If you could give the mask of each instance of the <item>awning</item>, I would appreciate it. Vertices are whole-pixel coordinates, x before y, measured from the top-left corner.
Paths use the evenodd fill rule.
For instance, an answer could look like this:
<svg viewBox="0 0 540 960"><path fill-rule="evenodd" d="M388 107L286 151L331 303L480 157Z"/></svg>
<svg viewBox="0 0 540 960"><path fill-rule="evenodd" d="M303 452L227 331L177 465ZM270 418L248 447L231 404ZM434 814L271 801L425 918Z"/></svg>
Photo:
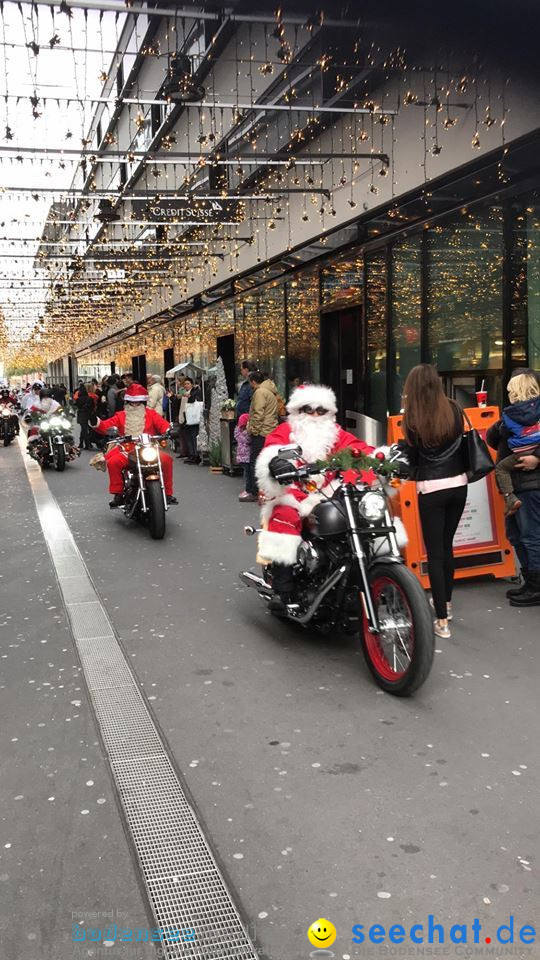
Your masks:
<svg viewBox="0 0 540 960"><path fill-rule="evenodd" d="M194 363L189 361L178 364L166 372L165 376L169 378L181 374L194 373L203 376L207 371Z"/></svg>

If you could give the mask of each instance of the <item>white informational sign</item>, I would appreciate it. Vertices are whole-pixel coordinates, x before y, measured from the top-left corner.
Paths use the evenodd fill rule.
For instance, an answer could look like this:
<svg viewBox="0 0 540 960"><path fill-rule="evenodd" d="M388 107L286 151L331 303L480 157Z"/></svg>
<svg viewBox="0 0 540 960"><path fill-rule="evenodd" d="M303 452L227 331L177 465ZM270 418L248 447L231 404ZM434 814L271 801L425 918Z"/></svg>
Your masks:
<svg viewBox="0 0 540 960"><path fill-rule="evenodd" d="M490 485L493 481L491 477L486 477L468 486L468 494L465 508L454 538L454 549L477 547L494 543L496 538L495 520L491 509L492 495Z"/></svg>

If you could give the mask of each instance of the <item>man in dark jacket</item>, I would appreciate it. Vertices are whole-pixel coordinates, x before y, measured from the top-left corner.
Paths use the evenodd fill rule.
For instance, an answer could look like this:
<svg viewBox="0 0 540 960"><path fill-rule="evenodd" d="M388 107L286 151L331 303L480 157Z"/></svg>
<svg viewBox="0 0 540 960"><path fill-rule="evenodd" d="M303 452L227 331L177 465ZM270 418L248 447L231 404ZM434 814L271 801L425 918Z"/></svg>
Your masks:
<svg viewBox="0 0 540 960"><path fill-rule="evenodd" d="M247 360L243 360L241 364L241 374L244 380L239 390L238 395L236 409L236 419L238 420L241 415L245 413L249 413L250 406L253 393L253 388L248 378L250 373L256 369L254 365Z"/></svg>
<svg viewBox="0 0 540 960"><path fill-rule="evenodd" d="M533 452L521 456L519 465L511 474L514 492L522 503L520 509L506 519L507 536L516 551L522 570L524 582L521 587L507 591L507 596L512 606L527 606L540 605L540 447ZM497 461L510 456L512 451L508 444L509 431L501 419L487 431L486 440L490 447L497 450ZM523 373L535 375L533 370L520 368L514 371L512 379Z"/></svg>

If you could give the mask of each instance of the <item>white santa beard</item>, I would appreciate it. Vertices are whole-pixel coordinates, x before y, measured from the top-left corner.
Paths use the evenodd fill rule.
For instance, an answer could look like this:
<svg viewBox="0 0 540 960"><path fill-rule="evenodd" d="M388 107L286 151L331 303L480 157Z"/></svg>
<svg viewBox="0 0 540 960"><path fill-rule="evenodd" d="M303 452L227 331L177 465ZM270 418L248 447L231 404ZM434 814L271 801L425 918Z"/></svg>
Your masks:
<svg viewBox="0 0 540 960"><path fill-rule="evenodd" d="M298 443L302 449L302 456L307 462L312 463L327 458L332 451L337 441L339 427L332 414L319 417L308 414L292 414L288 417L291 430L291 440Z"/></svg>
<svg viewBox="0 0 540 960"><path fill-rule="evenodd" d="M125 407L125 427L126 435L136 436L144 432L145 418L146 407L142 404L134 404L128 403Z"/></svg>

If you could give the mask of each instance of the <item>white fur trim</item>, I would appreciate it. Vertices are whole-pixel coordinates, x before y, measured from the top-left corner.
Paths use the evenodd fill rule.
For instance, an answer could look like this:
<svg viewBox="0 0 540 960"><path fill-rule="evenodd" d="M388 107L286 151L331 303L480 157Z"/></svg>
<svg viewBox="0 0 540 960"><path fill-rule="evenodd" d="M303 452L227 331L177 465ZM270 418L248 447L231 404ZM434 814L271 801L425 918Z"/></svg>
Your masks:
<svg viewBox="0 0 540 960"><path fill-rule="evenodd" d="M269 467L271 460L279 455L279 451L283 445L281 444L276 444L263 448L256 461L255 468L255 472L259 488L264 492L266 496L278 498L283 494L283 486L278 483L270 474Z"/></svg>
<svg viewBox="0 0 540 960"><path fill-rule="evenodd" d="M303 518L307 517L322 499L322 495L318 490L309 494L306 499L299 503L297 506L299 514Z"/></svg>
<svg viewBox="0 0 540 960"><path fill-rule="evenodd" d="M263 531L259 534L258 545L258 554L269 562L274 562L286 565L291 565L296 562L298 549L302 540L301 536L267 531Z"/></svg>
<svg viewBox="0 0 540 960"><path fill-rule="evenodd" d="M289 506L299 511L299 502L292 494L284 493L282 492L280 496L266 502L261 506L261 521L265 522L269 520L273 512L277 507L284 506ZM283 491L284 487L281 487L281 491Z"/></svg>
<svg viewBox="0 0 540 960"><path fill-rule="evenodd" d="M306 405L323 407L333 414L337 414L337 403L335 394L332 389L323 385L308 384L308 385L297 387L292 393L286 406L287 412L298 412L300 408Z"/></svg>

